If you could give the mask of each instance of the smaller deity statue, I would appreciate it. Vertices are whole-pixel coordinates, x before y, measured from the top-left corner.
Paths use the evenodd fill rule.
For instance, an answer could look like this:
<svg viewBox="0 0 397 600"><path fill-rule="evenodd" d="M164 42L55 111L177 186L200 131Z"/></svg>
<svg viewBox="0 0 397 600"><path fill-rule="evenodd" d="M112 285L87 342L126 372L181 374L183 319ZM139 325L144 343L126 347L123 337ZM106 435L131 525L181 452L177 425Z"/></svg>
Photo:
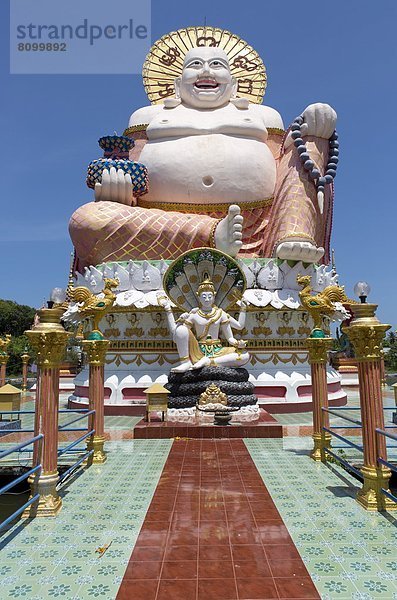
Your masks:
<svg viewBox="0 0 397 600"><path fill-rule="evenodd" d="M192 369L197 369L208 366L240 367L248 362L250 357L248 352L244 351L247 343L243 340L234 339L232 328L241 331L245 327L246 311L246 304L241 299L241 310L237 321L221 308L215 307L215 287L210 279L205 279L199 286L197 292L199 307L193 309L188 313L184 313L175 321L170 302L167 297L159 296L157 301L165 309L169 328L176 344L179 356L182 363L171 370L175 372L185 372ZM219 338L220 333L229 345L225 347Z"/></svg>

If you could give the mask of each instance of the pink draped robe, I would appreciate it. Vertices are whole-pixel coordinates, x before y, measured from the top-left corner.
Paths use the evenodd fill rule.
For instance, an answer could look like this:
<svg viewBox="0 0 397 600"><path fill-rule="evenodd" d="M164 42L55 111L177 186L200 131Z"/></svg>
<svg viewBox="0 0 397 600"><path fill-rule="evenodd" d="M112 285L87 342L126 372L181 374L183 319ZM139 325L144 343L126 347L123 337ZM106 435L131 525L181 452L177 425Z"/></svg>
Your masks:
<svg viewBox="0 0 397 600"><path fill-rule="evenodd" d="M78 269L110 261L118 261L152 259L174 259L187 250L198 247L214 247L214 234L217 223L227 214L227 206L213 207L184 204L176 208L174 204L169 211L165 204L159 208L150 206L142 195L138 200L137 206L129 206L107 201L91 202L77 209L71 218L69 228L76 251ZM277 162L277 179L274 197L245 208L243 201L241 207L244 220L242 248L238 255L242 257L271 257L279 241L295 236L305 239L325 248L324 262L329 262L329 244L332 219L333 194L327 185L323 215L319 212L315 187L301 164L294 145L284 150L282 132L269 130L268 144ZM328 157L328 140L307 136L306 143L310 155L323 174ZM146 140L146 133L142 130L129 133L135 138L135 146L130 155L131 160L137 160Z"/></svg>

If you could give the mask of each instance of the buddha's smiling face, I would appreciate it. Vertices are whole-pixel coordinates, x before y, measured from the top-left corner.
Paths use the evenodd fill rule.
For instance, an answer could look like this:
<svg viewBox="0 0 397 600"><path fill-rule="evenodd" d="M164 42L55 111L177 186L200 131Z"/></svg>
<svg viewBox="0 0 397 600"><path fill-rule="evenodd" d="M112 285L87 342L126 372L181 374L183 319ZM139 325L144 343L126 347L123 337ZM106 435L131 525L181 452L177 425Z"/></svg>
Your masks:
<svg viewBox="0 0 397 600"><path fill-rule="evenodd" d="M185 58L182 74L175 82L176 91L185 105L200 109L213 108L217 108L226 105L235 93L236 87L236 83L231 74L227 55L224 51L218 48L206 47L196 47L189 51Z"/></svg>

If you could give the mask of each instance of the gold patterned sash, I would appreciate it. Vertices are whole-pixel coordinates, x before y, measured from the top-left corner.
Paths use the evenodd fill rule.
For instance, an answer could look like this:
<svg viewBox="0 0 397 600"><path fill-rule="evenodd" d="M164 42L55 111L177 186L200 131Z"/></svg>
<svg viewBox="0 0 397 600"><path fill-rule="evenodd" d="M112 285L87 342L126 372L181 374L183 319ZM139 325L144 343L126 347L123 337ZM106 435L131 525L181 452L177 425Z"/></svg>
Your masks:
<svg viewBox="0 0 397 600"><path fill-rule="evenodd" d="M226 213L232 203L201 204L183 203L174 203L150 201L143 198L138 199L138 206L141 208L153 208L168 211L199 214L209 214L217 212ZM273 201L273 197L272 197L261 200L248 202L241 202L239 205L242 211L249 210L253 210L266 207L271 205Z"/></svg>

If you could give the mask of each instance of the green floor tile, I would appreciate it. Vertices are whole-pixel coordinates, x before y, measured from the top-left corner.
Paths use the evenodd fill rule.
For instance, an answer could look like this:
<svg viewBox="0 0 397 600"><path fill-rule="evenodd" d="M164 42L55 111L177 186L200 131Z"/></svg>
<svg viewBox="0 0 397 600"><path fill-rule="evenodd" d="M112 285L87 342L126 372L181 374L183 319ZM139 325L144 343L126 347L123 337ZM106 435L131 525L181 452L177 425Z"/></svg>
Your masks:
<svg viewBox="0 0 397 600"><path fill-rule="evenodd" d="M321 576L313 578L322 600L333 600L337 599L341 600L352 599L357 592L358 591L354 583L342 576Z"/></svg>
<svg viewBox="0 0 397 600"><path fill-rule="evenodd" d="M394 594L397 598L397 589L394 583L382 577L378 577L369 575L354 580L354 584L359 592L369 594L373 598L381 598L385 599L394 597Z"/></svg>
<svg viewBox="0 0 397 600"><path fill-rule="evenodd" d="M314 573L320 576L338 576L343 575L344 571L344 567L341 562L337 560L329 554L324 556L311 558L305 558L305 563L310 573Z"/></svg>

